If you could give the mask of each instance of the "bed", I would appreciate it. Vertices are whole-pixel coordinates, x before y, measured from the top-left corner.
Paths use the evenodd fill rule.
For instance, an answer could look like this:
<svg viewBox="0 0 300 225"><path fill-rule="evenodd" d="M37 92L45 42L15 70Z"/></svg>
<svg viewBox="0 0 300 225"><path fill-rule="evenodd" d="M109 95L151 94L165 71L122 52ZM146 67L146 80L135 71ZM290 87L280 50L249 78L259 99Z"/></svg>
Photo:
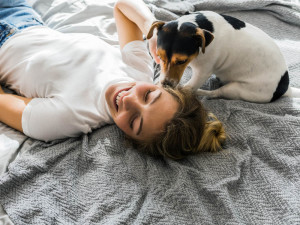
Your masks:
<svg viewBox="0 0 300 225"><path fill-rule="evenodd" d="M224 123L229 137L222 151L215 153L205 153L175 161L164 158L155 158L143 154L125 144L124 134L114 125L109 125L77 138L70 138L46 143L29 138L14 130L0 123L0 205L0 224L198 224L300 224L300 99L281 98L273 103L265 104L257 104L234 100L215 99L211 100L205 97L198 99ZM158 19L167 21L185 13L202 10L212 10L236 17L257 26L273 37L282 51L289 69L291 86L300 88L300 2L296 0L285 1L275 0L204 0L200 1L190 0L147 0L146 3ZM48 26L59 31L69 33L80 32L93 34L118 48L116 30L112 12L114 0L30 0L29 2ZM209 89L215 89L221 85L213 75L203 87ZM186 69L183 82L189 79L191 71ZM156 77L159 73L159 67L155 64L156 70Z"/></svg>

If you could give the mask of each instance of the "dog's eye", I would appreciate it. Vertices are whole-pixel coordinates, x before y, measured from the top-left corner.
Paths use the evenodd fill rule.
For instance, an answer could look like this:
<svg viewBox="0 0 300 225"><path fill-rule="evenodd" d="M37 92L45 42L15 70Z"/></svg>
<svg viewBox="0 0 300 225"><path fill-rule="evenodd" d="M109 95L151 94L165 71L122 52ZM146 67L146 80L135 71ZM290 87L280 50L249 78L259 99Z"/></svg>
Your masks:
<svg viewBox="0 0 300 225"><path fill-rule="evenodd" d="M176 65L180 65L186 63L188 61L186 60L178 60L180 61L176 61Z"/></svg>

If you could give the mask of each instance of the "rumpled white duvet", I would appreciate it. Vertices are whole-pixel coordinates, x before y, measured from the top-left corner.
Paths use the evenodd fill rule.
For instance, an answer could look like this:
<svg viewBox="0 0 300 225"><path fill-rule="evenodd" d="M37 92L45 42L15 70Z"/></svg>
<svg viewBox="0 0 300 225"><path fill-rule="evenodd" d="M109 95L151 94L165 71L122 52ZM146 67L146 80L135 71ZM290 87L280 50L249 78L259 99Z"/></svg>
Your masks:
<svg viewBox="0 0 300 225"><path fill-rule="evenodd" d="M153 158L124 145L124 136L115 125L103 127L88 135L62 141L45 143L30 139L16 131L0 123L0 201L11 219L0 209L0 224L11 224L10 219L16 224L173 224L300 224L300 99L281 98L271 104L257 104L233 100L216 99L210 100L204 97L201 102L223 122L230 137L227 141L225 150L214 154L205 153L189 157L180 161ZM289 69L291 85L300 88L300 4L298 0L150 0L146 1L158 19L169 20L188 11L211 10L233 16L257 26L274 38L285 58ZM117 47L118 43L112 11L114 0L29 0L33 7L41 16L45 23L52 28L62 32L81 32L93 34ZM220 85L216 79L211 78L206 87L213 88ZM190 76L190 70L186 70L186 77Z"/></svg>

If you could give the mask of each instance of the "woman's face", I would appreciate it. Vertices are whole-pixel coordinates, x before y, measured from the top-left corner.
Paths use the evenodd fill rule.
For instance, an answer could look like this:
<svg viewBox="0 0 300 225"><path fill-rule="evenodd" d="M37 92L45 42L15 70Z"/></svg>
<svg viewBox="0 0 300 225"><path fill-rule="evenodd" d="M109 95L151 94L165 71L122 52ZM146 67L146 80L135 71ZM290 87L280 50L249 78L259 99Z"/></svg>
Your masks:
<svg viewBox="0 0 300 225"><path fill-rule="evenodd" d="M178 103L173 96L166 91L161 87L150 83L140 82L136 82L132 83L123 83L111 85L107 90L105 94L106 100L108 104L110 112L114 121L118 127L131 137L137 140L146 140L161 132L164 128L167 122L171 120L178 108Z"/></svg>

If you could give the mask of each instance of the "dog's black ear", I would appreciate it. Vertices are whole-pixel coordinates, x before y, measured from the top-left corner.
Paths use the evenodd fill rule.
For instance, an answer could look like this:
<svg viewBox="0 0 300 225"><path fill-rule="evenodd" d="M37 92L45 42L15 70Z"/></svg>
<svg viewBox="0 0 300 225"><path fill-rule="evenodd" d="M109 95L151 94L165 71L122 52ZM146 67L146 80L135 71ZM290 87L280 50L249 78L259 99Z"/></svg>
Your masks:
<svg viewBox="0 0 300 225"><path fill-rule="evenodd" d="M205 40L206 38L205 47L206 47L213 41L214 37L214 36L210 31L204 30Z"/></svg>
<svg viewBox="0 0 300 225"><path fill-rule="evenodd" d="M199 28L196 29L196 33L195 35L196 37L199 41L199 46L201 45L202 54L203 53L205 53L205 47L206 47L213 41L214 37L214 35L210 32L206 30Z"/></svg>
<svg viewBox="0 0 300 225"><path fill-rule="evenodd" d="M153 32L155 28L159 29L166 23L162 21L156 21L154 22L153 22L151 26L147 35L147 39L149 39L153 36Z"/></svg>

